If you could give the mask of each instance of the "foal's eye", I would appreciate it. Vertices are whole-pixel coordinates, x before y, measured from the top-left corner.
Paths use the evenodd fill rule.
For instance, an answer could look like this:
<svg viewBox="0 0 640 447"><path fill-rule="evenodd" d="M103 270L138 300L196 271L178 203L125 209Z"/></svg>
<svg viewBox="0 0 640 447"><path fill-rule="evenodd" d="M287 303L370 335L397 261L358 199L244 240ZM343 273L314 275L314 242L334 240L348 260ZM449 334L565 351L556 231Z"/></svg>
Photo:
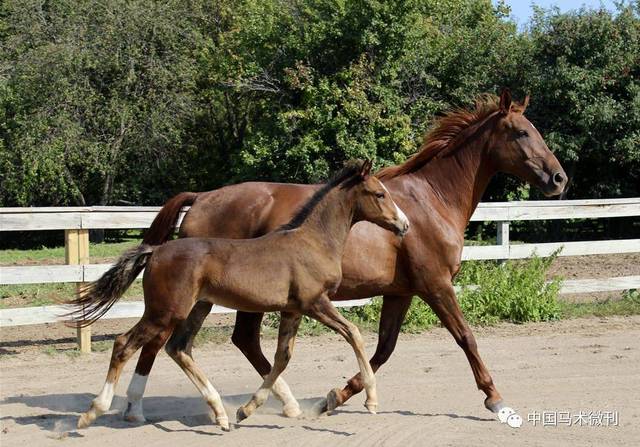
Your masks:
<svg viewBox="0 0 640 447"><path fill-rule="evenodd" d="M528 137L529 135L527 131L525 130L519 130L518 133L518 137Z"/></svg>
<svg viewBox="0 0 640 447"><path fill-rule="evenodd" d="M377 198L383 198L385 197L385 193L383 192L376 192L375 194Z"/></svg>

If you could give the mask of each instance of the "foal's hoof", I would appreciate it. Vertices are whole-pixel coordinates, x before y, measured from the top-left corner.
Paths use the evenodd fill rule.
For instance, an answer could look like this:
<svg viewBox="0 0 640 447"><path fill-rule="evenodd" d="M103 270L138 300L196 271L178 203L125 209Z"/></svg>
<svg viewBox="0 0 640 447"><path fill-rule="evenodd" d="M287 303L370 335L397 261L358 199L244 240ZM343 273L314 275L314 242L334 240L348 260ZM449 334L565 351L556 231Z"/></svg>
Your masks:
<svg viewBox="0 0 640 447"><path fill-rule="evenodd" d="M283 413L286 417L291 418L295 418L299 417L302 413L298 403L296 401L295 403L291 403L284 406L283 409Z"/></svg>
<svg viewBox="0 0 640 447"><path fill-rule="evenodd" d="M335 388L329 392L326 399L327 407L326 412L331 413L338 407L342 405L341 394L341 389Z"/></svg>
<svg viewBox="0 0 640 447"><path fill-rule="evenodd" d="M77 428L80 429L84 429L91 425L91 424L96 418L96 416L94 412L86 412L88 413L83 413L80 417L77 424Z"/></svg>
<svg viewBox="0 0 640 447"><path fill-rule="evenodd" d="M484 402L485 407L489 410L494 413L498 413L501 409L505 407L505 405L502 399L491 401L489 397L487 397Z"/></svg>
<svg viewBox="0 0 640 447"><path fill-rule="evenodd" d="M240 422L247 418L249 415L246 414L243 406L237 409L236 416L237 422Z"/></svg>
<svg viewBox="0 0 640 447"><path fill-rule="evenodd" d="M365 403L365 405L364 405L371 414L376 414L377 412L377 410L378 404L369 403Z"/></svg>
<svg viewBox="0 0 640 447"><path fill-rule="evenodd" d="M217 417L217 422L220 426L222 430L228 432L230 431L230 427L229 422L227 417L219 417L218 419Z"/></svg>

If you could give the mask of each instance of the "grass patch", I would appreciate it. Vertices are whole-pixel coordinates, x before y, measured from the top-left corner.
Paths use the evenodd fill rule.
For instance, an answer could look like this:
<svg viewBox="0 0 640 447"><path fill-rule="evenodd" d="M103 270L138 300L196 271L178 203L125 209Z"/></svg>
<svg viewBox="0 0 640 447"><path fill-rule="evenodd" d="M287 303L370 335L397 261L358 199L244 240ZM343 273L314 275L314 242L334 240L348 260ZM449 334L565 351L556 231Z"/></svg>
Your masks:
<svg viewBox="0 0 640 447"><path fill-rule="evenodd" d="M609 299L598 302L572 303L561 303L560 312L562 318L576 318L592 316L603 317L618 315L623 316L636 315L640 314L640 291L636 289L625 291L622 298L615 300Z"/></svg>
<svg viewBox="0 0 640 447"><path fill-rule="evenodd" d="M0 285L0 308L7 308L7 302L11 302L13 307L24 307L39 306L63 303L73 298L75 293L75 284L71 283L51 283L49 284L6 285ZM124 294L123 299L143 296L142 281L135 281L129 289Z"/></svg>
<svg viewBox="0 0 640 447"><path fill-rule="evenodd" d="M45 354L51 356L61 355L65 355L71 359L75 360L75 359L79 358L82 354L77 348L69 349L59 349L52 346L48 346L42 349L42 351Z"/></svg>
<svg viewBox="0 0 640 447"><path fill-rule="evenodd" d="M94 352L102 352L111 351L114 343L113 340L103 340L99 341L95 341L91 344L93 353Z"/></svg>
<svg viewBox="0 0 640 447"><path fill-rule="evenodd" d="M233 331L233 327L225 326L220 327L203 327L197 334L194 340L194 346L196 347L201 346L208 343L214 343L219 344L230 340L231 335Z"/></svg>
<svg viewBox="0 0 640 447"><path fill-rule="evenodd" d="M57 263L59 264L64 262L65 252L64 246L51 248L47 247L42 247L37 249L25 250L8 249L0 250L0 264L4 265L27 264L38 264ZM137 237L130 237L120 242L108 243L90 243L89 251L91 259L115 258L121 255L124 251L137 245L142 241Z"/></svg>

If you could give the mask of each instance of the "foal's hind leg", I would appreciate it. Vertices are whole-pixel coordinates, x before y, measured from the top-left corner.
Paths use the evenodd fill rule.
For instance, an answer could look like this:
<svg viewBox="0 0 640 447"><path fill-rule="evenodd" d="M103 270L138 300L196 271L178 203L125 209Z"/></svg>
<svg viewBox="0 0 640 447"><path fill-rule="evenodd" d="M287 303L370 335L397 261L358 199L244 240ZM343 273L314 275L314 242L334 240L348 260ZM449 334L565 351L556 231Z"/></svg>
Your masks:
<svg viewBox="0 0 640 447"><path fill-rule="evenodd" d="M371 413L376 413L378 404L376 386L376 379L370 364L367 360L364 348L364 343L358 328L352 323L345 319L337 310L326 295L324 295L314 302L306 312L307 315L319 321L344 337L353 348L360 368L360 374L363 386L367 395L365 406ZM328 406L334 408L338 405L334 402L328 402ZM326 397L329 401L332 397L332 392Z"/></svg>
<svg viewBox="0 0 640 447"><path fill-rule="evenodd" d="M127 408L124 413L125 420L132 422L146 422L143 412L142 401L149 373L159 350L160 350L170 336L173 329L173 324L163 330L154 338L143 346L135 371L127 391L128 403Z"/></svg>
<svg viewBox="0 0 640 447"><path fill-rule="evenodd" d="M296 335L301 319L301 315L297 313L286 312L282 312L279 330L278 343L273 366L270 372L265 377L262 385L254 394L249 402L237 410L236 417L239 422L251 415L259 407L266 401L271 390L286 367L291 357Z"/></svg>
<svg viewBox="0 0 640 447"><path fill-rule="evenodd" d="M166 351L181 368L200 392L214 412L216 420L223 430L229 431L229 421L220 396L216 389L212 385L203 372L196 364L191 355L190 344L188 350L185 344L190 342L188 337L184 338L184 333L174 333L165 348Z"/></svg>
<svg viewBox="0 0 640 447"><path fill-rule="evenodd" d="M80 429L88 427L98 416L109 410L114 394L116 385L123 367L133 354L143 345L148 342L160 332L160 328L150 323L143 318L133 328L126 333L116 337L113 349L109 368L106 380L102 390L98 396L93 400L89 410L81 415L76 426Z"/></svg>

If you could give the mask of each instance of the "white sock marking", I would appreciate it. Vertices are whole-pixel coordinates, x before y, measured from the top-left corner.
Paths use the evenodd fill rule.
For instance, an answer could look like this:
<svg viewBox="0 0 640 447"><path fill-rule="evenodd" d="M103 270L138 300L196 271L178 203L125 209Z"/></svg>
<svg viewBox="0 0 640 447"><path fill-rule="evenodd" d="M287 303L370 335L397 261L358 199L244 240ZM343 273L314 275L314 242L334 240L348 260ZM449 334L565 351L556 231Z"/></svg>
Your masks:
<svg viewBox="0 0 640 447"><path fill-rule="evenodd" d="M99 395L95 398L93 402L95 407L99 412L103 413L109 410L111 405L114 394L114 384L110 382L105 382L104 386Z"/></svg>

